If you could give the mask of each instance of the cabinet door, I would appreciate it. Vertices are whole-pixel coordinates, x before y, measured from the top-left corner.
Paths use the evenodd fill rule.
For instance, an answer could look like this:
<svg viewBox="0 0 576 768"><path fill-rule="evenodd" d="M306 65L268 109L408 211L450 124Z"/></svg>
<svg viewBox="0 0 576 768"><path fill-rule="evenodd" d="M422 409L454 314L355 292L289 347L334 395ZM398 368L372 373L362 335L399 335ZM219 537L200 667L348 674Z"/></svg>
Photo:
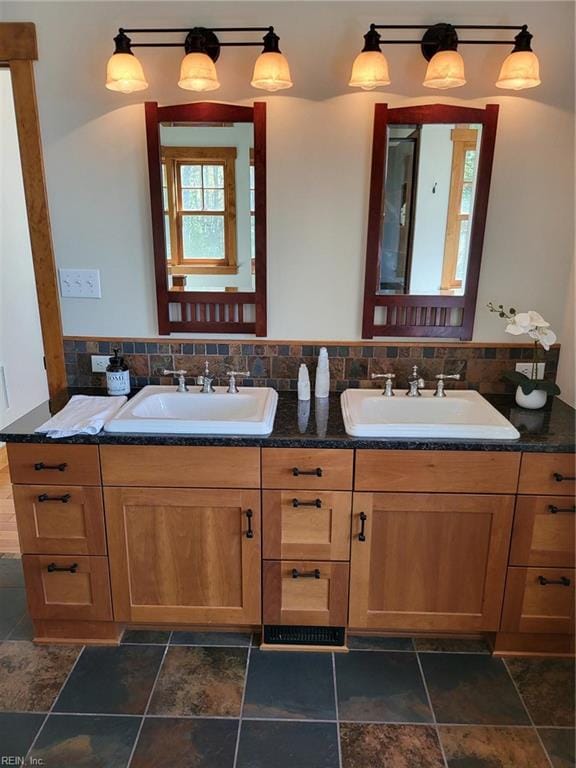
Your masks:
<svg viewBox="0 0 576 768"><path fill-rule="evenodd" d="M390 630L486 631L498 629L504 589L514 501L512 496L425 494L381 494L359 493L354 495L352 538L350 604L350 627Z"/></svg>
<svg viewBox="0 0 576 768"><path fill-rule="evenodd" d="M105 507L115 620L148 623L209 623L241 625L259 623L261 617L260 540L260 496L258 491L232 490L200 490L157 488L105 488Z"/></svg>
<svg viewBox="0 0 576 768"><path fill-rule="evenodd" d="M510 567L508 571L501 630L505 632L574 634L574 602L575 592L574 581L575 573L572 569Z"/></svg>

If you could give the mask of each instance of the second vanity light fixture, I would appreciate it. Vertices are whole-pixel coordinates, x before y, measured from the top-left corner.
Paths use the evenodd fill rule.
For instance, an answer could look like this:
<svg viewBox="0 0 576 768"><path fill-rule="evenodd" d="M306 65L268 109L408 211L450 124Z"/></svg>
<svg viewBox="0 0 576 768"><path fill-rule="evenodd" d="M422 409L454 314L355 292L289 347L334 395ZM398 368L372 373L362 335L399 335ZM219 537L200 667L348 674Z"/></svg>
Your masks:
<svg viewBox="0 0 576 768"><path fill-rule="evenodd" d="M215 90L220 87L215 64L220 54L221 47L264 46L255 63L251 85L255 88L272 91L289 88L293 85L287 60L279 48L279 38L271 27L188 28L175 28L119 29L118 34L114 39L115 50L108 62L106 86L110 90L130 93L146 89L148 85L141 63L133 53L132 47L184 47L185 55L181 63L178 85L183 89L199 92ZM185 42L132 42L126 33L137 34L186 34ZM265 32L263 39L259 42L243 41L238 42L221 41L215 33L242 33Z"/></svg>
<svg viewBox="0 0 576 768"><path fill-rule="evenodd" d="M420 45L423 56L429 62L423 84L428 88L447 89L462 86L466 83L463 59L457 49L459 44L501 44L514 46L512 51L503 62L498 79L495 84L498 88L517 90L534 87L540 84L539 62L531 47L532 36L526 26L474 25L454 25L446 23L440 23L429 27L425 25L385 25L371 24L368 33L364 36L365 44L363 50L355 59L349 85L367 90L391 84L388 63L381 49L381 45L414 44ZM457 30L513 30L518 32L513 41L505 40L459 40ZM382 40L378 29L393 30L409 30L422 29L426 30L421 40L404 40L400 39Z"/></svg>

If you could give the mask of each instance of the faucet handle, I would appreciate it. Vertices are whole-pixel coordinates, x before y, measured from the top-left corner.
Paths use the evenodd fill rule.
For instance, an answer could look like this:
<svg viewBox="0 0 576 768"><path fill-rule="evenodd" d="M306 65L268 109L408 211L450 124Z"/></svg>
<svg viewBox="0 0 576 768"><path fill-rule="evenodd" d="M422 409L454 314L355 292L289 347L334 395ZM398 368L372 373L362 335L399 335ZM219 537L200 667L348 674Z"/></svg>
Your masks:
<svg viewBox="0 0 576 768"><path fill-rule="evenodd" d="M229 385L226 393L235 394L239 392L238 388L236 384L236 376L250 376L250 371L239 371L229 370L226 374L229 378Z"/></svg>
<svg viewBox="0 0 576 768"><path fill-rule="evenodd" d="M178 377L185 376L189 373L187 371L183 369L177 370L169 370L165 369L162 373L163 376L168 376L170 375Z"/></svg>
<svg viewBox="0 0 576 768"><path fill-rule="evenodd" d="M448 374L440 373L435 376L435 378L441 381L448 379L453 380L459 380L460 378L460 374Z"/></svg>
<svg viewBox="0 0 576 768"><path fill-rule="evenodd" d="M226 376L231 377L241 376L245 377L250 376L250 371L238 371L230 370L226 372Z"/></svg>
<svg viewBox="0 0 576 768"><path fill-rule="evenodd" d="M396 374L392 373L378 374L371 373L371 379L384 379L391 380L395 378L396 378Z"/></svg>

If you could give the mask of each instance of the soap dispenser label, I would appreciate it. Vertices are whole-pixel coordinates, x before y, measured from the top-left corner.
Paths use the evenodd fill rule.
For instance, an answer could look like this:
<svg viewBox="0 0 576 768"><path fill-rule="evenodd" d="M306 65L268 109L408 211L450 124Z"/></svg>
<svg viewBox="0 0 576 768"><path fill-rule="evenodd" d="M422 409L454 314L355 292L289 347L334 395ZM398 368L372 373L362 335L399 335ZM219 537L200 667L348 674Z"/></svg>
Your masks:
<svg viewBox="0 0 576 768"><path fill-rule="evenodd" d="M108 371L106 374L107 388L109 395L124 395L130 393L130 383L129 370L124 371L118 371L112 372Z"/></svg>

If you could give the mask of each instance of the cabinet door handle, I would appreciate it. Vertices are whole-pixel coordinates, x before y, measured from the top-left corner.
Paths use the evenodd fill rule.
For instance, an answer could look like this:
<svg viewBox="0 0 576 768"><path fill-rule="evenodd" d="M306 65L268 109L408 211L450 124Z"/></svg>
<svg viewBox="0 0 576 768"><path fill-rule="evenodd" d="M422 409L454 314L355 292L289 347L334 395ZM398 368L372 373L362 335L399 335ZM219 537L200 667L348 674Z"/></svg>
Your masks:
<svg viewBox="0 0 576 768"><path fill-rule="evenodd" d="M323 472L322 468L318 467L312 470L302 470L297 467L293 467L292 472L293 476L297 477L301 475L307 475L321 477L323 476Z"/></svg>
<svg viewBox="0 0 576 768"><path fill-rule="evenodd" d="M363 512L361 512L359 516L361 522L361 526L360 531L358 535L358 539L361 543L366 541L365 530L365 524L367 519L367 515Z"/></svg>
<svg viewBox="0 0 576 768"><path fill-rule="evenodd" d="M253 513L252 509L248 509L245 513L247 518L248 526L246 533L246 538L251 539L255 536L252 527L252 523Z"/></svg>
<svg viewBox="0 0 576 768"><path fill-rule="evenodd" d="M36 498L38 498L38 502L59 501L63 503L67 503L71 498L71 494L67 493L63 495L59 496L50 496L44 492Z"/></svg>
<svg viewBox="0 0 576 768"><path fill-rule="evenodd" d="M34 468L36 471L47 470L56 470L61 472L65 471L68 466L66 462L55 465L48 465L42 462L34 463Z"/></svg>
<svg viewBox="0 0 576 768"><path fill-rule="evenodd" d="M570 513L576 513L576 506L561 508L554 505L548 505L548 509L549 513L554 514L565 512Z"/></svg>
<svg viewBox="0 0 576 768"><path fill-rule="evenodd" d="M49 573L56 572L69 572L73 574L77 573L78 566L77 562L69 566L58 566L54 563L50 563L46 569Z"/></svg>
<svg viewBox="0 0 576 768"><path fill-rule="evenodd" d="M320 579L321 574L319 569L315 569L311 571L307 572L301 572L294 568L291 573L293 579L302 578L309 578Z"/></svg>
<svg viewBox="0 0 576 768"><path fill-rule="evenodd" d="M306 507L311 507L322 508L322 501L318 498L314 500L310 501L301 501L297 498L293 498L292 503L293 508L297 508L301 506Z"/></svg>
<svg viewBox="0 0 576 768"><path fill-rule="evenodd" d="M554 473L553 474L553 478L557 481L555 482L571 481L575 481L576 477L574 476L566 476L560 473L556 472Z"/></svg>
<svg viewBox="0 0 576 768"><path fill-rule="evenodd" d="M564 576L559 579L555 580L548 579L542 576L538 576L538 583L543 586L550 585L559 585L567 587L571 585L571 580Z"/></svg>

